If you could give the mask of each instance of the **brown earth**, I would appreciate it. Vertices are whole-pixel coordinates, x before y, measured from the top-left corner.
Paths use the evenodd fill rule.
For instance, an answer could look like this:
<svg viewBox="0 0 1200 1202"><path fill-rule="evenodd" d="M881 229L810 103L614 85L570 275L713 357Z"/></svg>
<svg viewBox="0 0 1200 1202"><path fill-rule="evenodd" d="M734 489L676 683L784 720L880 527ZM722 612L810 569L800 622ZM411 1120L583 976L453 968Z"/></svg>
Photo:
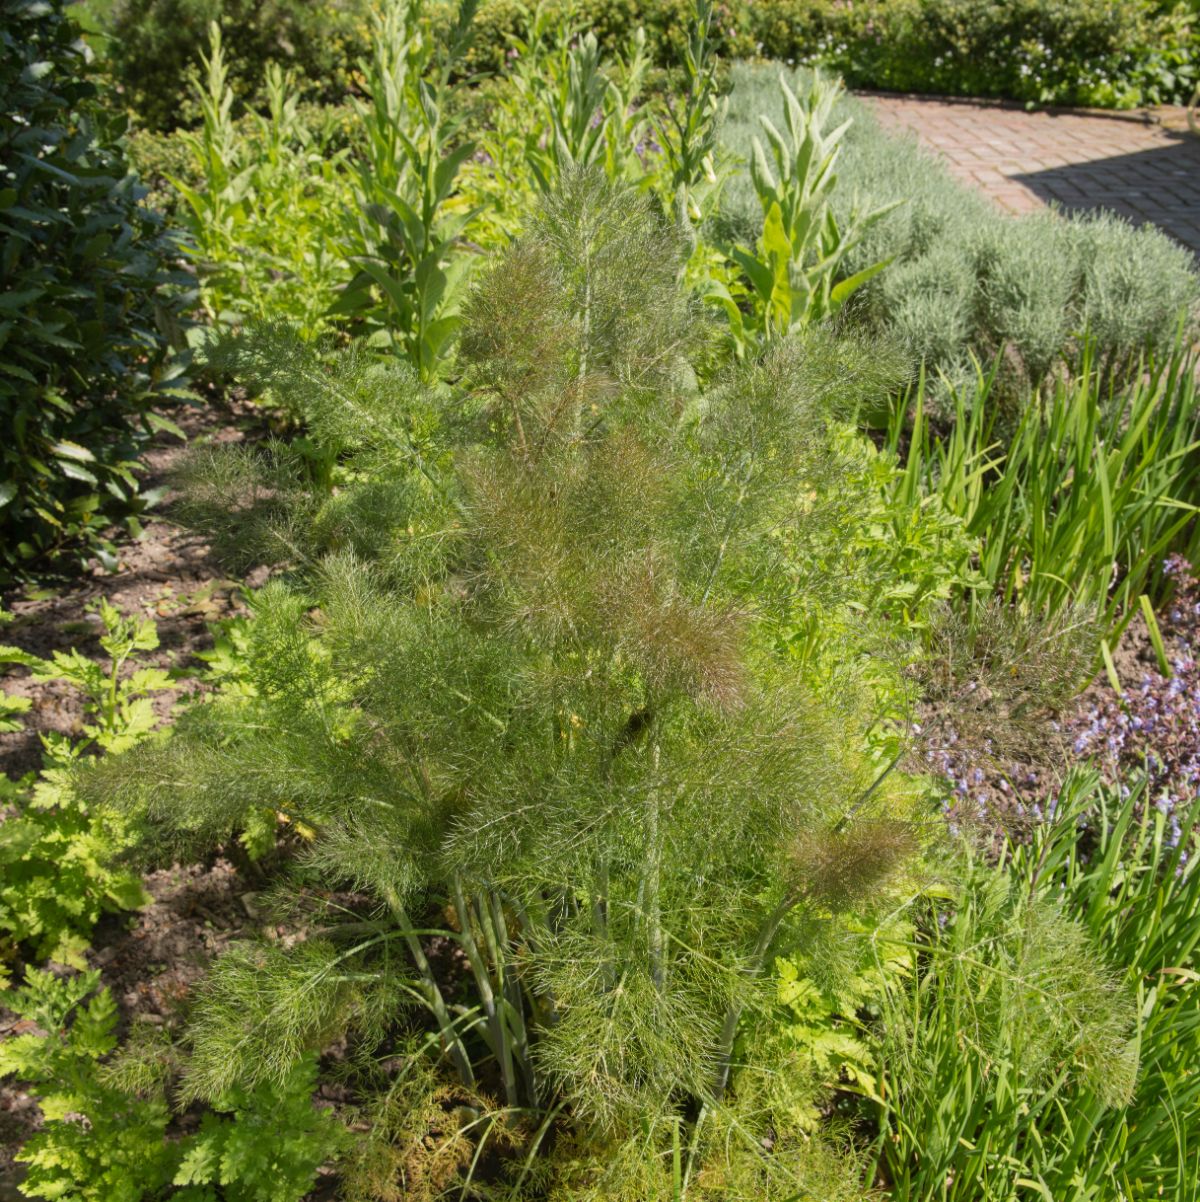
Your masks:
<svg viewBox="0 0 1200 1202"><path fill-rule="evenodd" d="M245 612L244 585L227 578L203 541L169 521L169 492L162 512L146 520L142 537L119 544L118 568L111 573L99 565L53 586L13 591L0 601L16 617L0 630L0 639L44 658L73 647L100 659L100 620L91 609L103 596L127 614L154 618L161 643L156 651L138 654L138 664L185 670L201 666L194 654L212 647L211 622ZM152 902L140 912L108 916L98 925L88 957L119 1004L123 1026L136 1019L158 1025L174 1021L187 994L214 955L252 922L246 896L259 886L226 859L216 855L207 863L165 868L147 873L143 881ZM24 667L0 673L0 688L33 700L21 732L0 735L0 770L16 780L41 763L40 732L79 736L84 707L76 689L63 683L32 681ZM0 1202L19 1197L14 1187L21 1170L12 1163L16 1150L41 1121L35 1100L15 1083L0 1084ZM186 431L190 445L240 440L259 423L250 405L211 406L172 415ZM148 488L166 484L185 447L176 439L162 438L145 455ZM155 709L165 719L179 696L201 687L184 677L177 688L156 696ZM13 1027L13 1016L0 1011L0 1039ZM261 583L260 574L246 584Z"/></svg>
<svg viewBox="0 0 1200 1202"><path fill-rule="evenodd" d="M146 520L143 537L120 544L117 571L109 572L98 563L76 577L47 587L21 589L0 597L0 605L16 616L0 629L0 640L44 658L74 647L86 655L100 659L100 618L90 609L104 597L126 614L152 617L157 623L160 645L156 652L139 654L139 664L170 668L199 667L193 653L212 648L211 622L245 612L242 584L227 578L201 539L172 523L168 517L171 495L168 491L161 510ZM79 735L83 712L78 692L68 684L32 681L24 668L0 669L0 687L10 694L30 697L33 703L20 732L0 735L0 770L13 779L37 768L41 762L40 731ZM172 415L186 431L190 445L241 440L256 420L253 408L241 403L232 408L211 406ZM165 485L184 450L184 443L163 436L146 452L147 488ZM178 689L158 695L155 704L160 716L165 716L180 693L190 688L184 681ZM262 583L257 576L245 583Z"/></svg>

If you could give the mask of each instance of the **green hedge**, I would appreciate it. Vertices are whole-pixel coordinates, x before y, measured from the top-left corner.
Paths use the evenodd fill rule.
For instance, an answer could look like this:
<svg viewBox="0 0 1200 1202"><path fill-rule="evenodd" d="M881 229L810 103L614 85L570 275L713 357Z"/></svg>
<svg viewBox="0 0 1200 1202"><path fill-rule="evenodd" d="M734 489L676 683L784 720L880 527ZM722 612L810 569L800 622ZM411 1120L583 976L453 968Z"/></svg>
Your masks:
<svg viewBox="0 0 1200 1202"><path fill-rule="evenodd" d="M208 44L208 25L215 20L222 26L232 87L241 100L259 102L266 65L271 60L297 69L304 99L322 101L341 100L352 87L358 59L369 49L371 0L116 0L107 24L109 35L105 42L107 66L142 125L159 131L192 121L197 115L189 99L188 78Z"/></svg>
<svg viewBox="0 0 1200 1202"><path fill-rule="evenodd" d="M758 0L718 5L715 25L721 52L728 59L755 56L836 70L853 87L1114 107L1188 99L1197 75L1196 16L1194 3L1167 5L1149 0ZM654 59L664 67L680 61L690 8L689 0L586 0L578 9L609 51L622 49L631 30L642 24ZM475 65L487 69L501 69L511 36L524 28L519 0L483 0L476 22ZM442 1L434 8L447 21L453 5ZM567 8L569 0L557 0L551 7Z"/></svg>
<svg viewBox="0 0 1200 1202"><path fill-rule="evenodd" d="M921 93L1004 98L1031 102L1118 107L1188 98L1196 74L1194 14L1184 5L1160 12L1144 0L854 0L775 0L752 8L753 33L762 56L837 70L850 86Z"/></svg>
<svg viewBox="0 0 1200 1202"><path fill-rule="evenodd" d="M852 87L1014 99L1031 102L1129 107L1141 103L1188 99L1197 77L1196 14L1193 2L1165 5L1142 0L759 0L718 5L714 32L726 60L758 56L837 70ZM272 59L298 68L304 99L336 101L356 86L358 60L369 50L371 0L115 0L108 16L96 8L101 0L85 0L108 29L108 64L143 126L166 130L195 116L185 101L186 79L206 44L208 22L218 20L224 31L233 88L249 104L259 103L265 64ZM644 26L651 55L663 67L681 62L691 0L548 0L551 12L573 10L610 52L622 50L636 26ZM528 7L519 0L482 0L475 22L475 44L466 61L470 72L503 71L513 37L527 29ZM458 5L452 0L430 0L426 12L435 32L449 29Z"/></svg>
<svg viewBox="0 0 1200 1202"><path fill-rule="evenodd" d="M83 536L98 537L110 514L139 507L136 452L157 422L150 409L174 370L164 335L174 321L179 293L171 267L176 245L162 233L160 218L139 203L141 192L124 159L119 140L123 125L109 121L89 79L86 49L60 0L0 0L0 159L6 172L0 182L0 517L0 581L25 565Z"/></svg>

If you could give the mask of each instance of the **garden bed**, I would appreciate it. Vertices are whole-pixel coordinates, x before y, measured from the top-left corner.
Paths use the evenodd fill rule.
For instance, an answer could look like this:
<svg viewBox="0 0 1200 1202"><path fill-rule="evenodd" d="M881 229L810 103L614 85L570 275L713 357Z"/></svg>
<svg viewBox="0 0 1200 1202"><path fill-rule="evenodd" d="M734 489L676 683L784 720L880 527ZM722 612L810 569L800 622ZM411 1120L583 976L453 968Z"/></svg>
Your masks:
<svg viewBox="0 0 1200 1202"><path fill-rule="evenodd" d="M2 0L25 31L26 71L0 70L13 110L60 122L2 195L42 343L74 331L52 363L0 356L0 405L23 440L0 482L1 568L23 583L6 594L0 836L0 1139L0 1189L91 1202L477 1202L1007 1201L1020 1191L1106 1202L1118 1177L1130 1202L1195 1193L1186 1132L1200 1119L1200 866L1198 851L1200 475L1195 263L1161 234L1109 218L1006 217L868 114L833 78L718 59L754 23L939 20L894 30L925 85L1128 99L1150 68L1126 43L1149 9L1023 4L1059 41L1013 49L999 9L945 0L734 13L698 0L630 34L631 9L597 8L589 30L559 11L385 0L360 29L352 3L330 15L342 38L313 39L312 13L225 7L185 100L175 56L194 57L190 0L127 0L104 62L148 124L186 127L122 143L61 6ZM123 306L72 291L95 256L130 291ZM974 46L984 31L992 58L934 63L942 35ZM124 169L127 147L156 172L153 215ZM868 26L816 56L859 70ZM272 58L274 12L292 73ZM112 178L75 177L96 156ZM503 45L503 72L474 79ZM25 254L55 234L57 258ZM151 53L165 71L127 74Z"/></svg>

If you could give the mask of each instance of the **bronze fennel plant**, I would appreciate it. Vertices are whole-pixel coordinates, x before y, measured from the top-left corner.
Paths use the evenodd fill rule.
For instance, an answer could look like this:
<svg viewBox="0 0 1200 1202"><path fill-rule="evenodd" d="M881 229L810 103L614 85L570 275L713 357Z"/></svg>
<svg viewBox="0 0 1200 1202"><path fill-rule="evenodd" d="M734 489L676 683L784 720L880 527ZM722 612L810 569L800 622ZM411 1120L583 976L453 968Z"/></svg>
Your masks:
<svg viewBox="0 0 1200 1202"><path fill-rule="evenodd" d="M305 939L291 947L247 944L218 961L193 1017L186 1091L200 1097L284 1075L299 1056L350 1029L372 1050L427 1012L434 1046L466 1089L530 1125L528 1169L552 1125L575 1151L561 1178L531 1175L550 1196L614 1196L692 1174L715 1146L727 1181L796 1176L808 1142L783 1130L764 1144L771 1113L738 1111L739 1095L763 1099L779 1067L763 1063L748 1032L772 957L827 943L845 915L881 904L917 839L902 791L862 754L862 738L810 693L778 647L788 599L758 586L777 561L780 531L810 531L827 519L818 497L835 462L826 423L885 382L887 369L863 345L812 332L700 390L687 361L707 333L677 285L681 246L640 197L579 171L567 174L529 231L482 278L464 314L462 387L450 397L424 389L411 369L335 354L325 362L282 330L265 330L235 354L243 374L300 397L312 437L338 449L342 483L332 494L309 495L296 477L233 449L225 503L288 568L260 593L249 648L253 692L193 708L171 738L94 771L85 788L136 810L168 848L229 838L254 812L283 811L314 833L280 902L304 917Z"/></svg>

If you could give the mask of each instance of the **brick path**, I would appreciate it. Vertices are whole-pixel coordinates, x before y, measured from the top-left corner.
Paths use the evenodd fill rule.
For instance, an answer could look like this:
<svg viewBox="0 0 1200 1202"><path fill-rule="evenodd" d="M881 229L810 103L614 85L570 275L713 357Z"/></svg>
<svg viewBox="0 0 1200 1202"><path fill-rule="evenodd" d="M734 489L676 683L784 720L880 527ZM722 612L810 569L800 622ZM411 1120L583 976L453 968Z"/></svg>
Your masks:
<svg viewBox="0 0 1200 1202"><path fill-rule="evenodd" d="M1011 212L1028 212L1055 201L1065 210L1109 209L1139 223L1152 222L1200 255L1200 138L1136 120L1066 112L1028 112L1015 106L906 97L863 95L884 125L912 129L924 145L943 154L956 177L976 184Z"/></svg>

